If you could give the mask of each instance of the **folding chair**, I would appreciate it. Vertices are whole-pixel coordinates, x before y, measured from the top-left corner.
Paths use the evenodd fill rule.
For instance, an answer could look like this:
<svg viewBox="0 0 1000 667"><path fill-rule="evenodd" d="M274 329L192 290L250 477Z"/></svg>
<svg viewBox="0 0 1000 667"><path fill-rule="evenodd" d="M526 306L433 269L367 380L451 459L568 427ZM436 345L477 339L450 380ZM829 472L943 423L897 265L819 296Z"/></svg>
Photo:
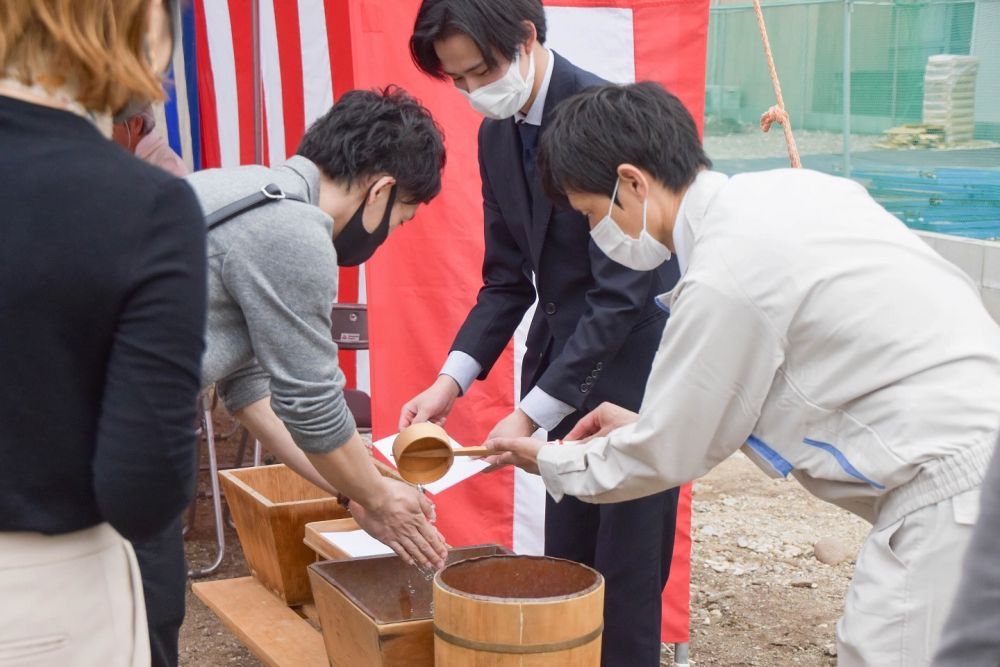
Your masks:
<svg viewBox="0 0 1000 667"><path fill-rule="evenodd" d="M331 333L340 350L369 350L368 329L368 316L366 304L334 304L331 313ZM355 419L359 432L370 434L372 429L371 397L366 393L356 389L346 389L344 393L346 402Z"/></svg>
<svg viewBox="0 0 1000 667"><path fill-rule="evenodd" d="M214 408L217 404L217 397L213 391L206 391L199 397L201 409L200 425L198 429L199 445L199 456L196 464L199 474L202 469L200 462L200 448L203 441L208 453L207 470L210 476L210 496L212 500L212 506L216 540L216 555L207 567L189 569L188 576L192 578L198 578L210 575L218 569L224 557L225 549L224 517L222 507L222 494L218 477L219 469L213 419ZM233 465L221 468L226 469L243 467L243 459L250 434L245 429ZM187 525L182 529L185 535L194 524L199 493L196 493L189 508ZM260 465L261 452L260 443L254 440L253 466ZM236 434L238 426L230 431L228 435Z"/></svg>

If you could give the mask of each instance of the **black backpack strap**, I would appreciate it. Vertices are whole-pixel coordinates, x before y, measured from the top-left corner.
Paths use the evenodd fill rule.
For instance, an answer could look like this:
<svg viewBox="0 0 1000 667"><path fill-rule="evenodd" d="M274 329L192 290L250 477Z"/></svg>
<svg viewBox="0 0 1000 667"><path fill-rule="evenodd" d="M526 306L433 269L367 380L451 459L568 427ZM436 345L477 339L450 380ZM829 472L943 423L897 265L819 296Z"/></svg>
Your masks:
<svg viewBox="0 0 1000 667"><path fill-rule="evenodd" d="M259 191L226 205L207 216L206 221L209 231L248 211L268 202L283 200L287 197L278 185L271 183L262 187Z"/></svg>

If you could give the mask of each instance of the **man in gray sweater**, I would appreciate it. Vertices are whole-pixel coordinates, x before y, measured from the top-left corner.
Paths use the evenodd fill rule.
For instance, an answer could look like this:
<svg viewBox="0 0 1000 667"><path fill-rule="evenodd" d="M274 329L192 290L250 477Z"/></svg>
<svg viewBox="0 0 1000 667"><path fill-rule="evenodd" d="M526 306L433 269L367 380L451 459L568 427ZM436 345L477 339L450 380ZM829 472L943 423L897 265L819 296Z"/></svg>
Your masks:
<svg viewBox="0 0 1000 667"><path fill-rule="evenodd" d="M343 394L344 380L331 334L331 307L337 295L338 265L356 265L368 259L392 229L413 217L417 208L439 193L444 159L443 139L429 113L403 91L392 87L382 92L350 91L307 130L297 154L276 168L253 166L203 171L188 177L209 220L208 251L209 282L207 344L203 365L203 387L214 384L227 409L284 463L318 485L341 496L362 528L394 549L405 561L433 568L442 564L447 553L443 540L429 520L434 508L414 487L380 476L361 440ZM265 187L270 197L258 196Z"/></svg>

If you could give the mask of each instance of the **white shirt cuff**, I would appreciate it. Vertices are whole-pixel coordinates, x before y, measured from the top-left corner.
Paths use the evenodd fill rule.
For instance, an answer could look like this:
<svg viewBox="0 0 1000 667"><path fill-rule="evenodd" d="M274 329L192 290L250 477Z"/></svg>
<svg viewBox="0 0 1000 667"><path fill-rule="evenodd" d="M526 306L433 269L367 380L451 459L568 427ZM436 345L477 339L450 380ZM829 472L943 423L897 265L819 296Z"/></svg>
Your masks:
<svg viewBox="0 0 1000 667"><path fill-rule="evenodd" d="M465 394L482 371L482 366L472 357L467 353L455 350L450 353L440 373L440 374L447 375L456 381L460 388L463 395Z"/></svg>
<svg viewBox="0 0 1000 667"><path fill-rule="evenodd" d="M521 400L519 407L532 421L545 431L553 431L563 419L574 411L573 407L555 398L536 386Z"/></svg>
<svg viewBox="0 0 1000 667"><path fill-rule="evenodd" d="M539 471L548 492L557 503L566 495L565 483L567 479L562 476L586 471L587 467L586 453L589 449L584 445L568 442L560 444L547 444L540 449L537 458Z"/></svg>

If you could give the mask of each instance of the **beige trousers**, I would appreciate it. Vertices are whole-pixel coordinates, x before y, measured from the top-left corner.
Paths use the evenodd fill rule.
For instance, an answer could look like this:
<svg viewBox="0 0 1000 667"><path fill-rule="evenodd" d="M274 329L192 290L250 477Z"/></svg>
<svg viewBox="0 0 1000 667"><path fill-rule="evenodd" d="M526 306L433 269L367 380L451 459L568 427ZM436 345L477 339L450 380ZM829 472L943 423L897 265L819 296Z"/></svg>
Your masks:
<svg viewBox="0 0 1000 667"><path fill-rule="evenodd" d="M912 512L893 524L872 531L866 539L857 558L854 576L847 594L844 615L837 624L838 666L843 667L921 667L930 664L961 577L962 561L970 539L978 510L979 489L977 489Z"/></svg>
<svg viewBox="0 0 1000 667"><path fill-rule="evenodd" d="M141 580L131 545L106 523L63 536L47 536L35 533L0 533L0 667L149 667L150 656Z"/></svg>

